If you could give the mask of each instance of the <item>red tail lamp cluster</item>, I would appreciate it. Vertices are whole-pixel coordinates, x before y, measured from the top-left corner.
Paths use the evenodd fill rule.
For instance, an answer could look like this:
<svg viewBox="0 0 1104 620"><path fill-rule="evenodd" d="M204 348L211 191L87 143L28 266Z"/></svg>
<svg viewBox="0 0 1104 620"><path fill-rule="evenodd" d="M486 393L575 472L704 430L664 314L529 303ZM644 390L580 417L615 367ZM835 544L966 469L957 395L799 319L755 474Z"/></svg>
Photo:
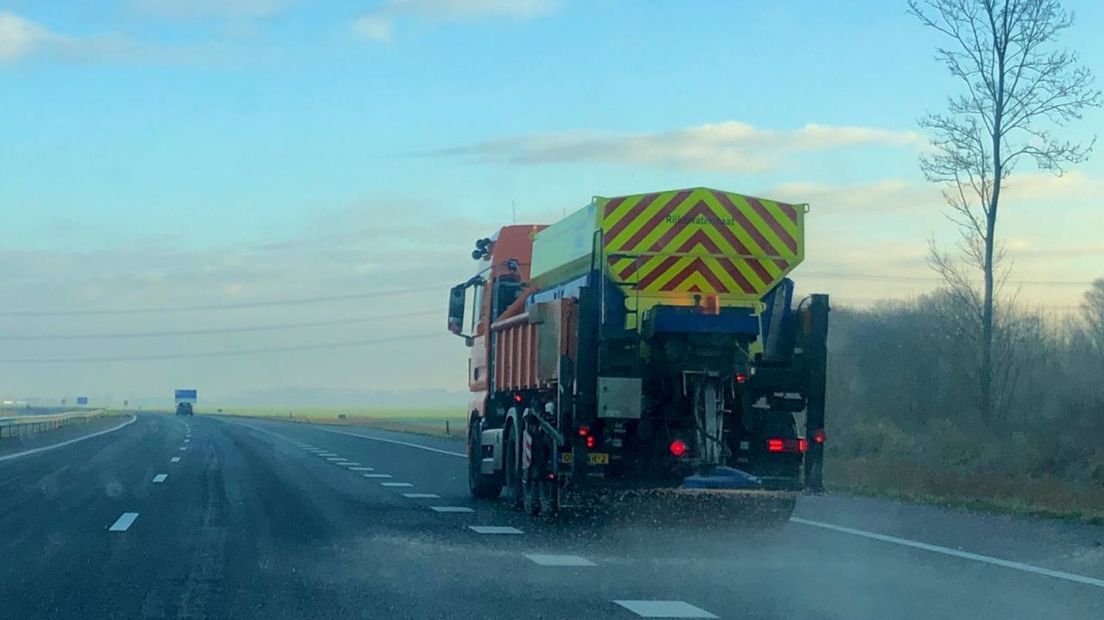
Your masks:
<svg viewBox="0 0 1104 620"><path fill-rule="evenodd" d="M794 439L774 438L767 439L767 450L771 453L804 453L808 450L809 444L807 439L803 438Z"/></svg>
<svg viewBox="0 0 1104 620"><path fill-rule="evenodd" d="M688 453L689 447L682 439L674 439L669 446L669 450L672 455L676 457L682 457Z"/></svg>

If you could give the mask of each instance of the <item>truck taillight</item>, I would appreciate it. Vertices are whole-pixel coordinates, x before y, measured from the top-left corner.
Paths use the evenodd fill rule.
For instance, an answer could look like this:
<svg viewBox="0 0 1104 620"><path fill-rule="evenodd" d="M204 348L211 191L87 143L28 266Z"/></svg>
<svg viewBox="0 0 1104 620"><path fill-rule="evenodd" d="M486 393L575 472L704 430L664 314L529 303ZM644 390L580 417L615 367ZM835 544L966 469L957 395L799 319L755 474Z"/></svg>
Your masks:
<svg viewBox="0 0 1104 620"><path fill-rule="evenodd" d="M578 428L578 432L579 436L583 437L587 437L590 433L590 431L589 427L584 425Z"/></svg>
<svg viewBox="0 0 1104 620"><path fill-rule="evenodd" d="M596 438L591 435L586 436L586 447L589 449L593 449L596 445Z"/></svg>
<svg viewBox="0 0 1104 620"><path fill-rule="evenodd" d="M743 373L737 373L735 376L735 381L739 384L743 384L747 382L748 378L747 374Z"/></svg>
<svg viewBox="0 0 1104 620"><path fill-rule="evenodd" d="M672 455L676 457L682 457L687 453L689 448L687 444L680 439L673 440L669 446L669 450Z"/></svg>
<svg viewBox="0 0 1104 620"><path fill-rule="evenodd" d="M793 439L773 438L767 439L767 450L771 453L783 453L788 452L805 453L808 449L808 440L804 438Z"/></svg>
<svg viewBox="0 0 1104 620"><path fill-rule="evenodd" d="M818 444L824 444L826 441L826 433L824 429L816 429L813 434L813 441Z"/></svg>

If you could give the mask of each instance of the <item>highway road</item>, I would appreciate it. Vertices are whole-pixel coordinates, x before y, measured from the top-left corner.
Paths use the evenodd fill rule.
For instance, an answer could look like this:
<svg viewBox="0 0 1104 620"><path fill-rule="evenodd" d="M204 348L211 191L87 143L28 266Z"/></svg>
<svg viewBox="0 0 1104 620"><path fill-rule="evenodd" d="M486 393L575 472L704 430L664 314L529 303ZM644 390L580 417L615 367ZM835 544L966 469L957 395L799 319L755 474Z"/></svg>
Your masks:
<svg viewBox="0 0 1104 620"><path fill-rule="evenodd" d="M550 523L467 498L463 446L450 440L361 428L320 426L243 418L142 414L123 418L89 438L21 456L18 449L0 455L0 479L0 618L606 618L671 617L772 618L994 618L1104 618L1104 528L843 496L802 497L794 522L766 531L626 519L595 525L577 522Z"/></svg>

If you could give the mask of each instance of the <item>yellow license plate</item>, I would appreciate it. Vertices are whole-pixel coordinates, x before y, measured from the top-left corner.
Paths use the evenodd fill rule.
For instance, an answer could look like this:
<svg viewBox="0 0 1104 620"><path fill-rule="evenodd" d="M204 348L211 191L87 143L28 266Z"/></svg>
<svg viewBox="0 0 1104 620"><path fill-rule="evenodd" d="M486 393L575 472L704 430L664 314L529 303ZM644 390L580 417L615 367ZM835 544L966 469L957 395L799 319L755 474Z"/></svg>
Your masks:
<svg viewBox="0 0 1104 620"><path fill-rule="evenodd" d="M589 464L594 465L609 465L609 453L589 453L588 456Z"/></svg>
<svg viewBox="0 0 1104 620"><path fill-rule="evenodd" d="M561 463L568 464L573 463L573 454L569 452L561 453Z"/></svg>

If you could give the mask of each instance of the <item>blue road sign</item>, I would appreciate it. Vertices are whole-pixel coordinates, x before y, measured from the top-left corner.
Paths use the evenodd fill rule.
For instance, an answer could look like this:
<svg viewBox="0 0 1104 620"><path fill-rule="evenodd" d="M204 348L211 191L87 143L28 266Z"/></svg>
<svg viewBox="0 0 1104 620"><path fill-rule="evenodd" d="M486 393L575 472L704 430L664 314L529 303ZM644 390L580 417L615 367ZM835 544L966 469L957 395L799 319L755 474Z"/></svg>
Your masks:
<svg viewBox="0 0 1104 620"><path fill-rule="evenodd" d="M174 403L179 404L185 402L193 404L196 404L197 400L197 389L176 389L174 395Z"/></svg>

